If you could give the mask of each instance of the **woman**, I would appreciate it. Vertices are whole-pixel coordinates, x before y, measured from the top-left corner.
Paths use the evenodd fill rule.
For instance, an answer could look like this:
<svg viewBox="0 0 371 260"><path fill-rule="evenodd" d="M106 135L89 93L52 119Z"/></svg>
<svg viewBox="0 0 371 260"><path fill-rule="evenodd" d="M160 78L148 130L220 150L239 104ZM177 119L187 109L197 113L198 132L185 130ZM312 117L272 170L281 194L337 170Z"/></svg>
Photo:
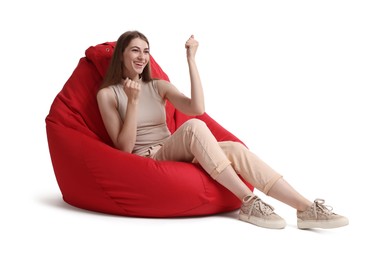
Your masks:
<svg viewBox="0 0 371 260"><path fill-rule="evenodd" d="M264 193L296 209L298 229L315 228L334 228L348 225L348 219L334 213L324 205L324 200L318 199L313 203L304 197L291 186L275 171L240 143L231 141L223 142L218 142L208 128L205 123L197 119L188 120L171 135L166 123L165 101L171 102L175 108L188 115L202 115L205 110L203 90L195 59L198 43L192 35L186 42L185 47L190 76L191 90L191 97L184 96L173 84L163 80L152 79L150 74L150 54L149 43L145 35L137 31L127 31L118 38L110 64L100 89L97 94L99 109L106 129L115 147L123 151L159 160L169 160L199 163L210 176L230 191L241 200L239 219L261 227L277 229L283 229L286 225L285 220L275 213L273 207L264 202L250 190L238 175Z"/></svg>

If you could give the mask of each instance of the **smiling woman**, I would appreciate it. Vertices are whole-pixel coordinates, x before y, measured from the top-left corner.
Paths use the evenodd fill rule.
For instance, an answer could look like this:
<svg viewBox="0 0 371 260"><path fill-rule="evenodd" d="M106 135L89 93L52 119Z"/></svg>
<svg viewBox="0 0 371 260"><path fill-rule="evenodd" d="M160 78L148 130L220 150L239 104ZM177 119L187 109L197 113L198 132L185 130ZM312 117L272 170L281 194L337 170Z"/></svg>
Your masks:
<svg viewBox="0 0 371 260"><path fill-rule="evenodd" d="M165 161L157 161L150 158L141 156L116 149L104 126L98 107L96 96L112 57L113 51L116 47L116 42L108 42L89 47L86 51L86 56L81 58L78 65L53 102L46 120L46 127L50 153L56 178L64 200L68 203L77 207L94 211L126 216L161 217L169 217L207 215L234 210L240 207L240 202L235 196L209 176L198 164L185 162ZM229 140L240 141L236 137L211 118L206 113L201 116L187 116L177 110L168 102L165 107L167 128L172 133L187 120L191 118L197 118L205 122L218 140L223 141ZM169 81L167 74L162 69L150 54L148 60L151 66L151 77ZM142 80L147 76L142 72Z"/></svg>
<svg viewBox="0 0 371 260"><path fill-rule="evenodd" d="M274 212L274 208L260 199L253 191L252 186L262 192L288 205L297 210L297 224L299 229L316 228L335 228L348 225L348 218L334 213L325 205L323 199L316 199L313 203L303 196L284 180L282 176L263 161L238 140L229 134L227 138L221 139L217 132L221 129L225 138L226 130L219 128L215 129L216 124L205 113L203 89L195 58L198 47L198 43L192 34L185 44L187 61L189 70L191 95L188 97L179 91L167 78L164 73L160 73L159 78L151 74L151 59L148 40L143 34L137 31L129 31L122 34L117 40L109 66L102 74L103 84L100 80L87 84L90 88L100 83L101 87L98 92L94 89L89 89L90 98L82 98L82 94L77 91L66 96L80 95L76 98L83 102L84 109L98 108L100 116L96 116L94 125L101 121L104 126L99 135L112 144L109 150L106 146L103 154L89 153L102 145L89 143L83 136L72 146L76 148L80 144L84 149L81 154L77 151L64 151L78 156L78 166L88 167L97 181L98 186L108 197L113 198L114 205L124 205L126 214L140 215L139 212L155 215L154 211L165 201L166 209L173 212L172 216L186 214L196 214L194 210L210 204L210 193L203 180L200 184L198 174L215 181L211 186L225 191L224 187L240 201L239 220L262 227L276 229L286 228L286 221ZM184 181L192 176L182 167L175 167L170 175L164 169L161 173L146 175L156 169L164 167L168 169L171 164L178 165L186 164L191 167L200 167L196 179L191 179L189 183ZM198 182L195 204L187 204L187 209L180 208L179 193L189 200L190 187ZM227 196L217 203L222 205L217 211L235 209L236 201ZM123 165L114 163L111 159L120 158L121 154L131 159ZM180 112L175 114L175 129L169 122L174 115L169 115L169 109ZM138 168L143 165L151 165L132 174L130 165ZM144 204L138 203L143 197L145 189L149 200ZM128 195L129 187L133 188L136 196ZM87 103L96 94L96 103ZM82 113L81 109L74 108L73 112ZM70 102L63 100L67 107L71 107ZM114 172L114 178L110 178L109 172ZM90 76L85 72L84 76L88 75L92 80L96 75ZM82 122L87 122L90 118L83 118ZM162 180L166 175L170 182ZM169 208L169 200L174 200ZM50 140L54 139L50 131ZM111 155L110 149L116 150ZM120 172L126 167L124 174ZM229 202L225 207L225 199ZM155 201L160 204L153 206Z"/></svg>

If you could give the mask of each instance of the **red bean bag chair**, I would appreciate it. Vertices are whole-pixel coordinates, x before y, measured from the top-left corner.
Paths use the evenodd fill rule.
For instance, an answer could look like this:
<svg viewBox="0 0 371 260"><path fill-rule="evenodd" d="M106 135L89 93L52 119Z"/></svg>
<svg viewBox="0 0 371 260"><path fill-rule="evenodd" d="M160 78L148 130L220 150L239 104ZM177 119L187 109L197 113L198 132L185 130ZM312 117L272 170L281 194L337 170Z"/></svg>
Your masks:
<svg viewBox="0 0 371 260"><path fill-rule="evenodd" d="M55 98L45 119L47 137L51 159L56 179L65 202L78 208L115 215L145 217L171 217L208 215L235 210L240 207L240 201L230 192L211 178L198 164L168 161L159 161L124 152L114 148L101 119L96 100L96 94L108 65L116 42L107 42L88 48L70 77ZM206 114L197 117L205 122L218 140L232 140L240 142L236 137L225 129ZM167 124L172 133L183 123L190 118L178 111L167 101ZM153 77L170 80L151 55L150 61ZM252 190L251 185L247 183Z"/></svg>

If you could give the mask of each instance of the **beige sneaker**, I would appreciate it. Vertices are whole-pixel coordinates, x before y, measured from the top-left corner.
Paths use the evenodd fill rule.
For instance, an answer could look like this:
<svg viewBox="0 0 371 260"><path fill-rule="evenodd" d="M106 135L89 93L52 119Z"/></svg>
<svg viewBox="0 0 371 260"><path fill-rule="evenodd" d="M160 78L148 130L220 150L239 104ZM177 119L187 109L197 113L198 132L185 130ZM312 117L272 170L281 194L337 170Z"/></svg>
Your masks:
<svg viewBox="0 0 371 260"><path fill-rule="evenodd" d="M239 219L246 222L256 225L260 227L275 229L281 229L285 227L286 223L284 219L274 213L274 208L271 206L265 203L259 198L256 196L246 196L243 200L239 215Z"/></svg>
<svg viewBox="0 0 371 260"><path fill-rule="evenodd" d="M305 211L297 211L297 224L299 229L321 228L326 229L332 228L336 228L348 225L349 223L348 219L344 216L338 215L332 212L332 207L324 205L325 200L321 199L316 199L310 208Z"/></svg>

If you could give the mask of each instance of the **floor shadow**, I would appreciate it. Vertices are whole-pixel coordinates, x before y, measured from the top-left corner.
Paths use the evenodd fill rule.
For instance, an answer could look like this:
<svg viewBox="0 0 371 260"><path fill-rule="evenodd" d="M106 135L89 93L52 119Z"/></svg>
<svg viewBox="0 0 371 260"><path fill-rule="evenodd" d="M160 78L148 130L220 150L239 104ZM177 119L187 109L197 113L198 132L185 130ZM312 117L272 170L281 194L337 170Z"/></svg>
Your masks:
<svg viewBox="0 0 371 260"><path fill-rule="evenodd" d="M61 196L53 195L47 195L43 196L38 196L37 201L46 206L59 209L73 212L93 215L97 215L111 217L119 217L119 216L111 214L107 214L100 212L92 211L79 208L65 202Z"/></svg>
<svg viewBox="0 0 371 260"><path fill-rule="evenodd" d="M237 210L226 212L215 214L208 215L190 216L168 217L152 217L136 216L138 217L131 216L117 215L99 212L93 211L88 210L76 207L67 203L63 199L60 195L52 194L47 194L49 195L40 196L36 198L38 202L48 207L55 208L61 210L68 211L80 214L87 214L91 215L118 218L143 219L160 220L169 220L173 221L183 219L189 219L187 220L196 219L203 219L212 217L216 217L232 219L236 219L238 216L238 212Z"/></svg>

